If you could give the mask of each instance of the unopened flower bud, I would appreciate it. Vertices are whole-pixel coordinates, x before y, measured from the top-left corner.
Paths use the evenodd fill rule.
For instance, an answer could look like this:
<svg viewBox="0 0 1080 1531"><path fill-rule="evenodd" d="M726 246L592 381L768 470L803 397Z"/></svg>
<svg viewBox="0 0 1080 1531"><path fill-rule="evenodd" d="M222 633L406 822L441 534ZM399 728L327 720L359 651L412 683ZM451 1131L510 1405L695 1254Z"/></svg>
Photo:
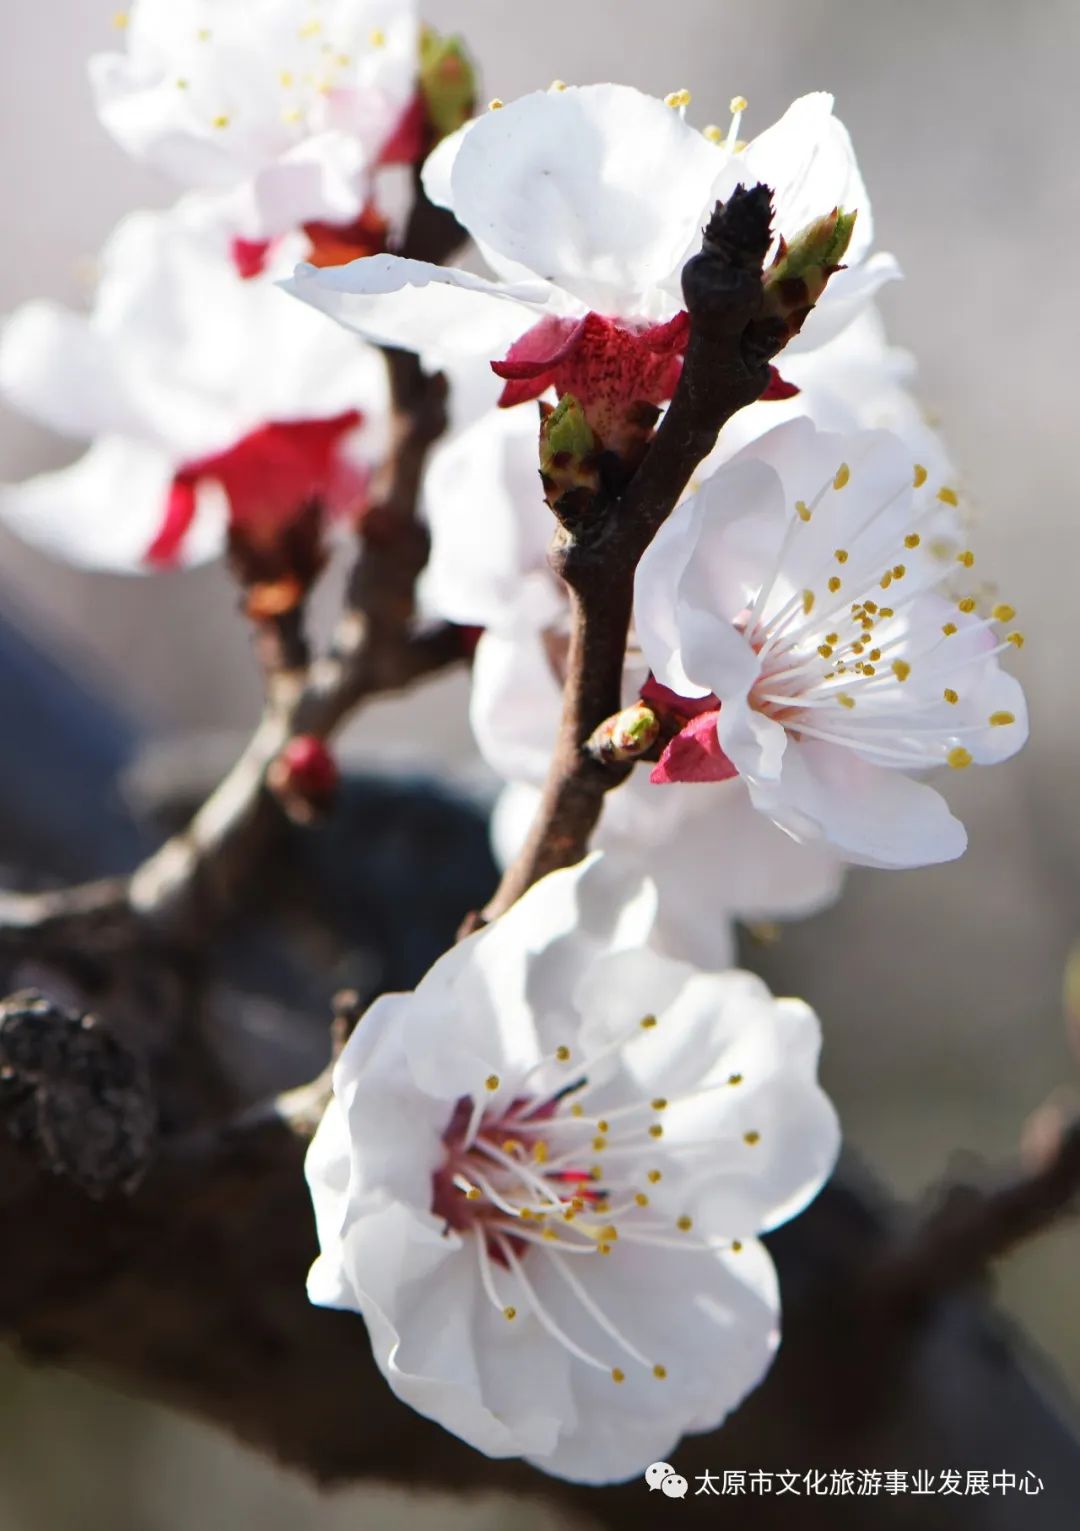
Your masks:
<svg viewBox="0 0 1080 1531"><path fill-rule="evenodd" d="M587 748L592 755L604 762L619 763L636 760L646 753L656 741L660 732L660 720L650 707L640 701L604 721L589 739Z"/></svg>
<svg viewBox="0 0 1080 1531"><path fill-rule="evenodd" d="M436 137L440 139L458 130L472 116L476 93L476 78L473 66L463 42L459 35L443 36L430 27L424 27L421 38L420 51L419 85L427 116Z"/></svg>
<svg viewBox="0 0 1080 1531"><path fill-rule="evenodd" d="M835 209L809 224L788 243L782 237L774 260L764 277L764 315L781 321L786 327L789 340L799 332L809 314L822 295L831 276L840 268L854 229L857 213Z"/></svg>
<svg viewBox="0 0 1080 1531"><path fill-rule="evenodd" d="M567 495L594 495L600 486L596 457L597 439L587 420L583 407L572 394L566 393L555 407L542 403L539 451L541 476L547 502L555 509Z"/></svg>
<svg viewBox="0 0 1080 1531"><path fill-rule="evenodd" d="M324 741L310 735L300 735L291 739L270 766L267 775L267 784L291 819L305 824L328 812L335 799L340 780L339 768Z"/></svg>

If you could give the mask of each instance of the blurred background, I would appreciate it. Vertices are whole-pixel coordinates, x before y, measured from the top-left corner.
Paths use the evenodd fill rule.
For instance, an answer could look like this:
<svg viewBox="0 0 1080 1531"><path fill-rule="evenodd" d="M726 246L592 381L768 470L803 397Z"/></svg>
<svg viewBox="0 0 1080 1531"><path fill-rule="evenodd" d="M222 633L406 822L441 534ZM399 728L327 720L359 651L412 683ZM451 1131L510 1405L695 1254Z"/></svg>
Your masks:
<svg viewBox="0 0 1080 1531"><path fill-rule="evenodd" d="M825 1018L826 1074L852 1148L895 1190L913 1198L938 1179L1012 1156L1031 1114L1046 1101L1080 1099L1080 1063L1069 1045L1061 998L1063 964L1080 931L1080 716L1071 629L1080 559L1076 461L1075 305L1066 285L1080 231L1075 62L1080 55L1080 9L1075 0L757 0L586 0L507 6L504 0L429 0L425 14L439 28L464 31L482 67L485 94L508 98L552 80L622 79L658 94L688 86L694 121L724 120L731 95L748 96L747 136L770 124L796 94L827 87L852 133L874 204L878 247L896 252L908 278L883 301L893 338L918 356L924 401L940 420L980 511L979 556L998 575L1030 641L1017 664L1032 706L1032 742L1018 762L949 780L950 796L972 833L969 855L953 866L907 874L853 874L840 907L746 954L780 990L803 993ZM506 1523L498 1504L420 1512L389 1494L324 1498L201 1428L78 1381L22 1371L0 1359L0 1531L175 1531L247 1524L317 1530L429 1524L485 1530ZM132 166L95 125L85 79L86 56L113 43L111 0L49 0L48 6L5 6L0 24L0 205L7 214L0 310L40 295L77 303L88 293L94 251L122 212L172 200L172 187ZM0 532L0 614L42 644L84 687L109 691L152 736L244 727L255 716L259 688L230 587L217 569L147 580L83 575L52 563ZM1080 1328L1075 1320L1080 1231L1066 1226L1011 1260L999 1273L1000 1299L1080 1391ZM459 678L440 682L424 700L370 710L348 740L351 758L414 764L475 782ZM14 479L66 460L63 444L8 412L0 416L0 478ZM514 1527L540 1526L517 1509Z"/></svg>

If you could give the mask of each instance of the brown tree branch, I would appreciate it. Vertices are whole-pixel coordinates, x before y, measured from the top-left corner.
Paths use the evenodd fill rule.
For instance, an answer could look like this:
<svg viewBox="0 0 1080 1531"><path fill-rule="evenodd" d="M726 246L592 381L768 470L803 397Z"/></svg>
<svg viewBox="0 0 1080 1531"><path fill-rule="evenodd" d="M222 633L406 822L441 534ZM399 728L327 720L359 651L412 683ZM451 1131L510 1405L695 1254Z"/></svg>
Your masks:
<svg viewBox="0 0 1080 1531"><path fill-rule="evenodd" d="M870 1303L912 1315L951 1289L981 1278L995 1260L1077 1210L1080 1199L1080 1121L1075 1121L1064 1131L1051 1152L1037 1166L1000 1185L983 1188L958 1185L947 1187L936 1210L907 1238L873 1264L866 1274L866 1289Z"/></svg>
<svg viewBox="0 0 1080 1531"><path fill-rule="evenodd" d="M692 330L681 377L671 403L642 462L624 492L563 520L549 559L570 590L571 636L560 730L543 796L527 841L482 915L486 921L498 917L546 872L575 863L584 854L600 814L604 795L628 776L630 764L598 761L586 746L595 729L620 709L626 643L631 619L635 570L645 549L674 508L696 466L711 451L726 420L759 397L769 380L768 360L783 338L763 317L762 267L770 239L771 199L766 187L736 191L727 204L718 206L705 232L702 250L683 270L683 291Z"/></svg>

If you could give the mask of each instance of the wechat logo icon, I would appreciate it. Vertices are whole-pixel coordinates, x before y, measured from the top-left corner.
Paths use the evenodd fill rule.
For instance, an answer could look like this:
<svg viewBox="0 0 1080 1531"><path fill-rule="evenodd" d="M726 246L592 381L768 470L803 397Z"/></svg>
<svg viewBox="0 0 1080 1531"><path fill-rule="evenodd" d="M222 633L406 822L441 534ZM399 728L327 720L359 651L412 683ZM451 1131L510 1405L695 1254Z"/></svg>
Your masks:
<svg viewBox="0 0 1080 1531"><path fill-rule="evenodd" d="M646 1469L644 1476L651 1492L658 1489L669 1498L684 1498L688 1489L687 1480L676 1472L670 1464L662 1462L655 1462Z"/></svg>

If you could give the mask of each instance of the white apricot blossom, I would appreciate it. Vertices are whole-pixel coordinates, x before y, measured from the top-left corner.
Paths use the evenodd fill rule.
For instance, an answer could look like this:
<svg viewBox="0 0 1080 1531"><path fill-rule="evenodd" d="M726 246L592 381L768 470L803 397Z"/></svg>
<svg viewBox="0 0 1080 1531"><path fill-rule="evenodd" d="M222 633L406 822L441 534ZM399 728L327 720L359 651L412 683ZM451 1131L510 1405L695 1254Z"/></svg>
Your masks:
<svg viewBox="0 0 1080 1531"><path fill-rule="evenodd" d="M795 345L812 348L843 327L896 268L889 256L868 257L873 233L869 203L846 130L832 114L832 98L823 92L802 97L775 125L744 146L737 139L739 113L728 135L705 136L685 121L678 94L670 105L627 86L604 84L533 93L483 116L444 140L426 162L423 181L430 200L449 209L474 238L495 276L381 255L326 271L299 266L290 290L371 339L417 350L439 364L463 358L489 360L505 384L501 402L507 405L538 397L550 387L574 394L594 422L631 401L665 402L676 383L689 333L679 277L717 200L726 200L738 186L764 182L775 190L776 232L789 237L835 207L859 211L844 270L836 273Z"/></svg>
<svg viewBox="0 0 1080 1531"><path fill-rule="evenodd" d="M242 280L228 258L228 233L194 196L167 213L135 213L121 222L103 251L93 310L83 315L49 302L29 302L7 320L0 335L0 391L12 405L66 435L92 444L73 466L0 489L0 517L19 534L76 563L121 572L196 562L221 552L229 524L253 537L273 536L315 498L331 515L345 516L362 509L370 467L386 440L388 411L385 369L380 356L293 303L270 279Z"/></svg>
<svg viewBox="0 0 1080 1531"><path fill-rule="evenodd" d="M365 1015L336 1066L333 1099L306 1162L321 1250L308 1281L313 1302L363 1314L376 1361L398 1397L491 1457L523 1456L546 1472L581 1482L625 1480L670 1451L684 1433L714 1429L767 1372L778 1342L779 1306L774 1269L757 1236L796 1215L816 1194L834 1165L839 1133L832 1108L815 1080L820 1033L814 1013L798 1000L778 1000L750 973L705 973L648 949L656 895L647 881L624 882L596 857L541 881L509 913L441 958L413 993L383 996Z"/></svg>
<svg viewBox="0 0 1080 1531"><path fill-rule="evenodd" d="M711 729L688 740L685 761L661 761L655 778L676 781L698 745L710 744L746 784L755 806L798 840L825 842L849 861L885 867L908 867L951 859L963 853L967 836L937 790L918 778L934 767L994 763L1016 753L1027 736L1022 688L997 664L1000 653L1023 643L1020 633L999 631L1015 614L1009 605L959 587L976 558L968 547L942 558L935 531L944 513L951 534L955 491L932 480L899 439L886 431L834 436L798 419L768 434L719 470L674 512L642 559L636 578L635 623L645 657L658 680L682 698L704 700Z"/></svg>
<svg viewBox="0 0 1080 1531"><path fill-rule="evenodd" d="M416 100L419 34L414 0L150 0L138 0L121 16L125 50L93 57L90 70L98 112L105 127L125 150L189 186L227 192L239 232L252 241L277 237L312 220L345 227L361 216L377 165L394 157L394 141Z"/></svg>

